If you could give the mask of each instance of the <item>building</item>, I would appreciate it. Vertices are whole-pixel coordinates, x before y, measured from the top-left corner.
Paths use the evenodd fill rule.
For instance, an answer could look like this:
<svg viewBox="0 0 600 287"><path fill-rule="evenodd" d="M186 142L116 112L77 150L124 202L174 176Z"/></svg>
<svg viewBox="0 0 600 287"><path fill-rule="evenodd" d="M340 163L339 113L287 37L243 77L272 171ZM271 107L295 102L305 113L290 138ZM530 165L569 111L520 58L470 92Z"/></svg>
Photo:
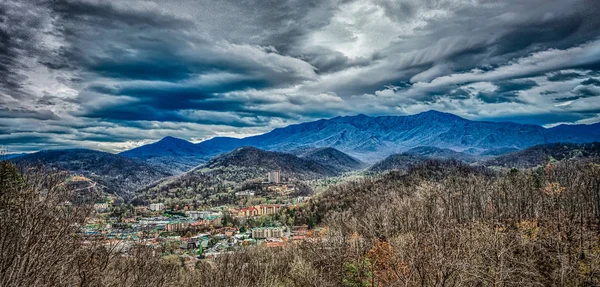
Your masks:
<svg viewBox="0 0 600 287"><path fill-rule="evenodd" d="M260 205L255 207L259 210L259 215L272 215L277 214L280 210L281 209L280 205L276 204L272 204L270 205Z"/></svg>
<svg viewBox="0 0 600 287"><path fill-rule="evenodd" d="M221 222L222 216L218 215L213 215L204 219L204 221L208 222L209 225L216 226L221 226L222 224Z"/></svg>
<svg viewBox="0 0 600 287"><path fill-rule="evenodd" d="M279 184L281 182L280 177L280 170L278 170L274 171L268 172L268 182L271 183Z"/></svg>
<svg viewBox="0 0 600 287"><path fill-rule="evenodd" d="M250 190L246 190L242 191L236 192L236 196L254 196L255 194L255 192Z"/></svg>
<svg viewBox="0 0 600 287"><path fill-rule="evenodd" d="M164 209L165 208L163 203L154 203L150 204L150 205L149 209L153 211L159 211Z"/></svg>
<svg viewBox="0 0 600 287"><path fill-rule="evenodd" d="M103 211L108 210L109 206L109 204L107 203L96 203L98 204L94 204L94 209L97 211Z"/></svg>
<svg viewBox="0 0 600 287"><path fill-rule="evenodd" d="M196 219L205 219L217 216L218 217L222 215L218 212L208 211L188 211L187 214L190 217Z"/></svg>
<svg viewBox="0 0 600 287"><path fill-rule="evenodd" d="M241 217L249 217L267 215L273 215L279 213L281 209L281 206L277 204L270 204L266 205L260 205L252 206L244 208L238 210L237 214Z"/></svg>
<svg viewBox="0 0 600 287"><path fill-rule="evenodd" d="M204 219L202 219L191 224L191 226L196 228L201 227L216 226L220 226L222 225L221 222L222 217L220 216L211 216Z"/></svg>
<svg viewBox="0 0 600 287"><path fill-rule="evenodd" d="M259 228L256 228L252 229L252 238L257 239L275 238L279 238L284 236L283 228L281 227L263 227Z"/></svg>
<svg viewBox="0 0 600 287"><path fill-rule="evenodd" d="M185 229L189 226L189 223L177 222L172 222L174 223L169 223L165 225L165 229L167 232L180 231L184 230Z"/></svg>
<svg viewBox="0 0 600 287"><path fill-rule="evenodd" d="M252 206L244 208L238 210L238 216L243 217L247 217L258 216L260 215L258 210L256 207Z"/></svg>
<svg viewBox="0 0 600 287"><path fill-rule="evenodd" d="M311 197L305 196L300 196L293 199L293 203L296 204L298 204L306 201Z"/></svg>

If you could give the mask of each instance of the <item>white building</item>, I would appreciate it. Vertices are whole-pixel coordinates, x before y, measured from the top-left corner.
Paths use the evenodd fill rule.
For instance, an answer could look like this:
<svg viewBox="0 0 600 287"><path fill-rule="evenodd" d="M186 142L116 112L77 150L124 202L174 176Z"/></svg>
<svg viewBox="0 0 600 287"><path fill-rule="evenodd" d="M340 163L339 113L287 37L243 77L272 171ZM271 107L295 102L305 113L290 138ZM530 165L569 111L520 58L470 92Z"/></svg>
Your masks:
<svg viewBox="0 0 600 287"><path fill-rule="evenodd" d="M256 228L252 229L252 237L255 239L276 238L283 237L284 235L283 228L281 227L263 227L259 228Z"/></svg>
<svg viewBox="0 0 600 287"><path fill-rule="evenodd" d="M108 203L96 203L98 204L94 204L94 209L97 211L103 211L108 209L109 207Z"/></svg>
<svg viewBox="0 0 600 287"><path fill-rule="evenodd" d="M236 192L236 196L254 196L255 194L255 192L250 190L246 190L242 191Z"/></svg>
<svg viewBox="0 0 600 287"><path fill-rule="evenodd" d="M268 173L268 181L269 183L273 183L277 184L281 182L280 179L280 171L278 170L274 171L272 171Z"/></svg>
<svg viewBox="0 0 600 287"><path fill-rule="evenodd" d="M217 217L221 216L221 213L217 212L209 211L188 211L187 214L190 217L196 219L205 219L213 217Z"/></svg>
<svg viewBox="0 0 600 287"><path fill-rule="evenodd" d="M163 203L152 203L151 205L150 203L149 209L153 211L159 211L164 209L165 208Z"/></svg>

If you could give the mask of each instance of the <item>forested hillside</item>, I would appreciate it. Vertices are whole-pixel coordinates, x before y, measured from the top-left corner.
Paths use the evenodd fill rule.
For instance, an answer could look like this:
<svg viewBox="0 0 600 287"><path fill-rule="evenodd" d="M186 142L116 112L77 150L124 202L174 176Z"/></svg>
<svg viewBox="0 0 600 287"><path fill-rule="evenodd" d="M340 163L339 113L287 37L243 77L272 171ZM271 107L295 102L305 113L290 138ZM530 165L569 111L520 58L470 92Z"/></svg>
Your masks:
<svg viewBox="0 0 600 287"><path fill-rule="evenodd" d="M573 143L556 143L533 146L523 150L501 155L491 159L482 162L481 164L487 166L492 166L524 168L529 168L543 165L549 162L565 160L575 158L581 158L600 157L600 142L594 142L592 143L577 144Z"/></svg>
<svg viewBox="0 0 600 287"><path fill-rule="evenodd" d="M192 170L177 177L167 179L161 182L148 186L139 193L135 203L140 203L156 199L175 199L189 202L193 201L216 205L231 203L234 198L232 191L243 186L247 183L266 181L268 172L277 170L281 171L281 180L288 182L295 182L299 180L306 180L324 178L339 175L346 170L344 166L326 164L307 158L301 158L292 154L276 152L265 151L252 147L242 147L215 157L204 164Z"/></svg>
<svg viewBox="0 0 600 287"><path fill-rule="evenodd" d="M67 171L74 175L82 175L98 184L98 188L108 193L116 194L122 197L127 198L131 197L135 191L160 179L174 175L170 172L144 162L109 153L85 149L66 149L64 150L50 150L24 155L11 160L17 163L28 165L42 164L45 166Z"/></svg>
<svg viewBox="0 0 600 287"><path fill-rule="evenodd" d="M222 255L209 262L200 261L191 269L186 269L178 262L161 260L141 246L129 251L127 257L113 256L119 251L101 246L87 246L61 225L38 226L34 234L54 234L56 242L69 243L70 248L60 250L61 256L51 265L39 265L37 273L27 274L14 268L22 264L38 264L35 258L25 263L23 255L35 247L41 259L57 252L51 248L36 248L35 244L3 249L1 261L11 274L7 281L35 283L55 282L52 276L44 277L38 274L61 274L61 281L80 286L84 281L92 285L137 284L157 286L452 286L597 286L600 282L600 242L598 234L600 219L600 162L593 159L577 159L553 163L535 169L494 171L481 167L473 167L454 161L428 161L415 165L406 172L394 172L337 185L300 207L285 209L280 216L291 217L298 224L305 223L322 228L318 235L308 240L278 248L253 247ZM32 185L38 177L29 170L22 176L8 164L2 164L0 186L5 192L0 200L2 213L10 211L13 216L0 216L3 226L47 217L46 212L60 214L66 223L84 219L85 213L56 213L64 209L58 181L44 183L45 188L57 191L56 199L40 201L38 197L22 196L30 192L39 192L40 184ZM3 241L17 246L24 239L13 229L1 234ZM28 239L49 247L43 236ZM40 210L40 214L21 212L18 208ZM23 204L7 205L18 198Z"/></svg>

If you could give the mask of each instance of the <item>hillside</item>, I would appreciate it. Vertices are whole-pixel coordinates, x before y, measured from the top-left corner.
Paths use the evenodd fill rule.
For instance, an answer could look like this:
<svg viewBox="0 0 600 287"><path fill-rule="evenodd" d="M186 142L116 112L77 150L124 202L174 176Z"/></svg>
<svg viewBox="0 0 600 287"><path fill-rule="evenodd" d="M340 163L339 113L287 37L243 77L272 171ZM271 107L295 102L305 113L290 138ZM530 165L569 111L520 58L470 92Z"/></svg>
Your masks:
<svg viewBox="0 0 600 287"><path fill-rule="evenodd" d="M462 161L468 163L472 163L478 161L482 156L478 156L461 152L458 152L450 149L446 149L426 146L419 147L413 148L405 152L407 154L417 155L431 159L450 159Z"/></svg>
<svg viewBox="0 0 600 287"><path fill-rule="evenodd" d="M316 148L305 150L302 153L298 154L300 158L311 160L326 166L329 166L334 169L340 171L346 172L360 169L364 167L364 163L334 148Z"/></svg>
<svg viewBox="0 0 600 287"><path fill-rule="evenodd" d="M292 125L274 130L264 134L240 139L236 138L218 137L190 146L186 145L185 150L194 150L184 156L197 157L198 163L207 158L243 146L252 146L266 150L288 152L296 150L323 147L331 147L367 163L373 163L392 154L404 152L416 147L426 146L452 150L476 155L485 154L494 155L517 149L523 149L534 145L557 142L567 142L582 143L600 140L600 123L592 125L563 125L548 129L541 126L504 122L471 121L452 114L435 111L429 111L418 114L406 116L386 116L372 117L363 115L339 117ZM176 151L171 156L180 157ZM129 151L123 153L129 155Z"/></svg>
<svg viewBox="0 0 600 287"><path fill-rule="evenodd" d="M200 147L190 142L180 139L172 137L166 137L157 142L139 147L119 153L119 155L130 158L138 159L171 171L177 173L181 173L189 170L203 163L207 160L206 152Z"/></svg>
<svg viewBox="0 0 600 287"><path fill-rule="evenodd" d="M27 153L14 153L10 154L0 155L0 160L8 160L23 156L29 154Z"/></svg>
<svg viewBox="0 0 600 287"><path fill-rule="evenodd" d="M598 157L600 156L600 142L595 142L593 143L578 144L568 143L558 143L538 145L519 151L499 156L481 163L483 166L495 166L513 168L529 168L539 166L554 160L558 161L575 158Z"/></svg>
<svg viewBox="0 0 600 287"><path fill-rule="evenodd" d="M412 154L403 153L401 154L394 154L389 156L383 160L376 163L368 169L373 172L378 172L390 170L406 170L416 164L427 160L427 158L423 156Z"/></svg>
<svg viewBox="0 0 600 287"><path fill-rule="evenodd" d="M329 166L324 165L312 160L298 157L292 154L277 152L264 151L260 149L252 147L241 147L231 152L220 155L212 159L200 167L203 169L250 168L267 172L270 170L281 170L282 175L318 177L323 176L335 176L339 171Z"/></svg>
<svg viewBox="0 0 600 287"><path fill-rule="evenodd" d="M481 153L480 155L483 156L497 156L514 152L518 151L521 149L513 148L499 148L495 149L491 149Z"/></svg>
<svg viewBox="0 0 600 287"><path fill-rule="evenodd" d="M138 200L150 200L160 198L175 198L179 200L194 200L206 203L219 204L230 203L233 198L232 192L247 183L266 181L268 172L280 169L282 181L289 181L319 179L338 175L345 171L332 166L322 164L316 161L299 157L292 154L267 151L252 147L242 147L215 157L204 164L192 170L174 178L170 178L144 189Z"/></svg>
<svg viewBox="0 0 600 287"><path fill-rule="evenodd" d="M109 153L84 149L67 149L65 150L54 150L42 151L12 159L15 162L25 164L35 164L40 163L46 166L60 169L68 171L74 174L82 175L92 180L102 187L103 191L120 195L127 198L133 192L155 181L173 175L170 173L159 169L146 163Z"/></svg>
<svg viewBox="0 0 600 287"><path fill-rule="evenodd" d="M485 157L454 151L449 149L445 149L427 146L413 148L403 153L390 155L385 159L374 164L369 170L372 172L378 172L390 170L406 170L415 165L423 162L427 160L454 160L466 163L473 163Z"/></svg>

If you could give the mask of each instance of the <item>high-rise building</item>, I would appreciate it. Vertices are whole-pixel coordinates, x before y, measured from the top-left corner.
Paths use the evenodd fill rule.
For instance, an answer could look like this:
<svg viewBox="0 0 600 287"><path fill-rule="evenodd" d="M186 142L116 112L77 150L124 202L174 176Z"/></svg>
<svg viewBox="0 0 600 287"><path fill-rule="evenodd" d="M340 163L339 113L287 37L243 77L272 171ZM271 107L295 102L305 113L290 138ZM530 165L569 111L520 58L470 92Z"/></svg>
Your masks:
<svg viewBox="0 0 600 287"><path fill-rule="evenodd" d="M273 183L277 184L281 182L280 177L280 172L281 171L278 170L274 171L268 172L268 181L269 183Z"/></svg>

